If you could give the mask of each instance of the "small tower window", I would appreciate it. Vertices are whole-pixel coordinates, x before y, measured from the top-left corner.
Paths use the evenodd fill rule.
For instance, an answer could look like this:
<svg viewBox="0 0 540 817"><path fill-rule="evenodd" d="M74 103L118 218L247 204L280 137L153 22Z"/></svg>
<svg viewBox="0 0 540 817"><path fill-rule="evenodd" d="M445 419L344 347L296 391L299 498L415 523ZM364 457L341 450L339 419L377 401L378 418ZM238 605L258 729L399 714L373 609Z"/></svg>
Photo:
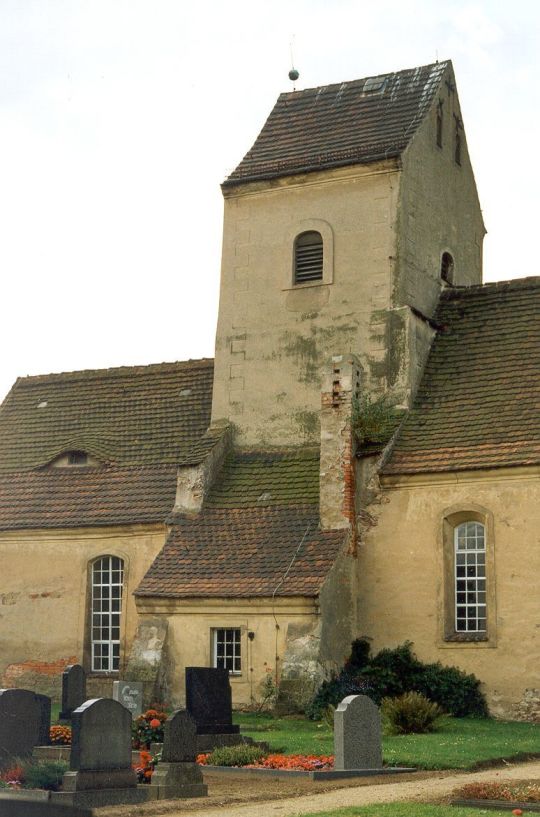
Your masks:
<svg viewBox="0 0 540 817"><path fill-rule="evenodd" d="M454 280L454 260L451 254L447 252L444 252L441 259L441 269L440 274L443 281L451 285L453 284Z"/></svg>
<svg viewBox="0 0 540 817"><path fill-rule="evenodd" d="M436 140L437 146L442 147L443 117L443 105L442 101L440 101L437 108L436 129Z"/></svg>
<svg viewBox="0 0 540 817"><path fill-rule="evenodd" d="M458 126L456 126L455 135L454 153L454 157L456 164L461 165L461 136L460 131Z"/></svg>
<svg viewBox="0 0 540 817"><path fill-rule="evenodd" d="M296 237L294 251L294 284L299 284L309 282L322 280L323 276L323 240L321 234L316 231L308 231L302 233Z"/></svg>

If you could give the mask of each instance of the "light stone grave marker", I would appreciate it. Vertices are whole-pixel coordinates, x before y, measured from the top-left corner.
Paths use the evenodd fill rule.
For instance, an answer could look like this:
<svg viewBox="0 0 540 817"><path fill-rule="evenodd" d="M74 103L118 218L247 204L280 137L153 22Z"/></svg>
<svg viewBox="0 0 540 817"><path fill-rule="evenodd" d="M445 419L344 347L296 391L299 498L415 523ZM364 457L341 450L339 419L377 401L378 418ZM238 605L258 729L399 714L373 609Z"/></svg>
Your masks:
<svg viewBox="0 0 540 817"><path fill-rule="evenodd" d="M113 699L121 703L124 707L130 711L133 719L138 718L142 713L143 687L142 682L118 681L113 681Z"/></svg>
<svg viewBox="0 0 540 817"><path fill-rule="evenodd" d="M334 768L339 771L352 770L365 770L382 769L382 752L381 721L379 709L369 697L364 695L353 695L344 698L338 706L334 714L334 749L335 759Z"/></svg>

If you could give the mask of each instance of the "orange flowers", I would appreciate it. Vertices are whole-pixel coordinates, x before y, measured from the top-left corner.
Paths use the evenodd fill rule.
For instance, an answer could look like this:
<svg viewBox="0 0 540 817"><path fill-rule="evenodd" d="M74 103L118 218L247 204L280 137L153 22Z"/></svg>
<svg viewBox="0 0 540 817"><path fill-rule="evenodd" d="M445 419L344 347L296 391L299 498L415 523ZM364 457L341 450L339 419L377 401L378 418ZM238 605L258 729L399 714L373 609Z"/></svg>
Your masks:
<svg viewBox="0 0 540 817"><path fill-rule="evenodd" d="M154 718L150 720L149 725L152 729L156 729L160 728L161 724L161 722L158 718Z"/></svg>
<svg viewBox="0 0 540 817"><path fill-rule="evenodd" d="M72 734L70 726L65 726L55 725L50 727L49 735L50 737L50 743L54 745L71 745L71 740Z"/></svg>
<svg viewBox="0 0 540 817"><path fill-rule="evenodd" d="M245 768L263 768L287 770L293 771L297 770L310 771L333 769L334 765L334 755L298 755L271 754L261 760L260 762L246 765ZM210 752L197 755L196 762L201 765L207 765Z"/></svg>

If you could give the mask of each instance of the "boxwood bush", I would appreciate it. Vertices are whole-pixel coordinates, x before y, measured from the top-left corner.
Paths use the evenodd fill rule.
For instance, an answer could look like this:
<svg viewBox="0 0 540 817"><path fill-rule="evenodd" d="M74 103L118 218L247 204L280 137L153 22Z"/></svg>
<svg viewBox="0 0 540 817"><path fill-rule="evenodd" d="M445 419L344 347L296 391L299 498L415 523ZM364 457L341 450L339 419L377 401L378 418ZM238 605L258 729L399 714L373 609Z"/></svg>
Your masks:
<svg viewBox="0 0 540 817"><path fill-rule="evenodd" d="M322 684L306 709L306 714L312 719L319 721L328 705L336 706L346 695L363 694L368 696L379 706L383 698L397 697L409 691L416 691L438 704L448 713L457 717L473 716L488 717L487 701L480 689L480 682L474 675L466 673L454 667L443 666L440 662L428 664L421 663L412 652L412 642L407 642L393 649L384 649L372 657L369 642L365 639L359 639L352 643L351 655L340 672Z"/></svg>

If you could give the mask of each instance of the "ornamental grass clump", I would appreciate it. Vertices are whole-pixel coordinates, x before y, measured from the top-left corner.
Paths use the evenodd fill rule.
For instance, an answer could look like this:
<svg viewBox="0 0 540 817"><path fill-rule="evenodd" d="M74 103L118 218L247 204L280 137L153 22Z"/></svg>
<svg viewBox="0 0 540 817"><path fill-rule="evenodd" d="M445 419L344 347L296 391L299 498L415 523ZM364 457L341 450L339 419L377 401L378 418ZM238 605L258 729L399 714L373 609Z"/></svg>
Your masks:
<svg viewBox="0 0 540 817"><path fill-rule="evenodd" d="M215 748L211 753L199 756L196 761L204 765L210 765L235 767L245 766L258 763L264 759L268 754L268 752L259 747L246 744L241 744L233 746L228 746Z"/></svg>
<svg viewBox="0 0 540 817"><path fill-rule="evenodd" d="M436 730L441 718L444 713L439 705L429 700L422 694L413 691L394 698L384 698L381 703L382 716L389 732L394 735L432 732Z"/></svg>

